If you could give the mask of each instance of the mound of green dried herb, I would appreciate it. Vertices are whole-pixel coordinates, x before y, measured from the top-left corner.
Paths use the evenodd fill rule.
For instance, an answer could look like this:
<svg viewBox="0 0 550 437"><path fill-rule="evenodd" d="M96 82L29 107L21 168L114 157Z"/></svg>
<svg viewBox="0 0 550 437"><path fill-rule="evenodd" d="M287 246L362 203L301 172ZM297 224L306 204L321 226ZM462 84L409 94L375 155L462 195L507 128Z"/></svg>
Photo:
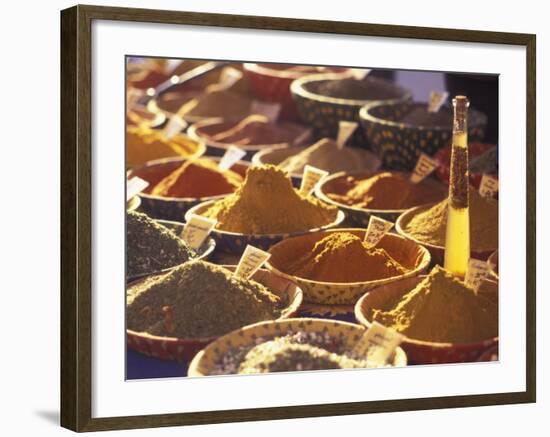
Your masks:
<svg viewBox="0 0 550 437"><path fill-rule="evenodd" d="M127 277L134 277L160 271L167 268L173 267L186 261L194 256L194 252L171 230L155 221L143 213L132 211L127 212L126 233L126 240L127 254L126 258L127 268Z"/></svg>
<svg viewBox="0 0 550 437"><path fill-rule="evenodd" d="M261 321L277 319L288 304L288 299L277 296L264 286L256 281L233 276L232 272L227 269L204 261L196 260L186 263L163 275L135 285L127 290L127 328L139 332L147 332L154 335L184 338L199 338L220 336L243 326Z"/></svg>

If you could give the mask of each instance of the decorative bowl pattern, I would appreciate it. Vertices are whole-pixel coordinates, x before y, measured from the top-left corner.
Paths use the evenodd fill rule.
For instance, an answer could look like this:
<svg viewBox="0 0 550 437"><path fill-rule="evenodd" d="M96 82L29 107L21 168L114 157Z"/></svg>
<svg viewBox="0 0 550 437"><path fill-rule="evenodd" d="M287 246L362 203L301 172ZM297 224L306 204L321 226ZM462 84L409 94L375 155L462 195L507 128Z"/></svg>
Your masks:
<svg viewBox="0 0 550 437"><path fill-rule="evenodd" d="M406 102L381 102L371 103L361 108L359 116L367 142L372 150L382 159L384 168L409 171L413 170L421 153L433 156L440 148L450 144L452 137L452 123L447 127L427 127L409 124L398 121L415 107L425 105L424 103ZM468 130L469 141L479 141L483 138L487 121L486 115L474 109L469 109Z"/></svg>
<svg viewBox="0 0 550 437"><path fill-rule="evenodd" d="M374 288L397 281L403 278L413 277L425 272L430 263L430 255L427 249L400 236L393 234L386 234L376 247L384 248L398 263L411 270L403 275L371 281L342 283L316 281L288 274L283 271L286 260L284 255L291 253L295 256L299 256L299 246L309 247L332 232L349 232L364 239L365 229L351 228L326 230L283 240L275 245L269 250L271 257L268 261L266 267L278 275L282 276L298 284L304 293L304 301L310 303L318 303L326 305L353 305L365 293Z"/></svg>
<svg viewBox="0 0 550 437"><path fill-rule="evenodd" d="M188 370L188 376L207 376L211 374L216 364L226 355L227 351L235 347L255 344L257 338L269 339L299 332L311 332L323 334L328 333L335 344L343 344L351 350L357 342L366 331L362 326L352 323L338 321L303 318L256 323L234 331L219 338L210 344L196 355L190 364ZM407 356L399 346L395 351L392 366L401 367L407 365Z"/></svg>
<svg viewBox="0 0 550 437"><path fill-rule="evenodd" d="M155 336L144 332L138 332L127 329L127 344L131 349L149 356L164 360L174 360L184 362L190 361L192 357L209 343L216 339L216 337L211 337L187 339L168 337ZM264 269L260 269L254 274L252 278L268 287L273 293L287 299L288 305L282 313L278 320L280 320L292 317L297 313L302 302L302 292L297 285L283 278L279 277ZM232 270L237 266L223 266Z"/></svg>
<svg viewBox="0 0 550 437"><path fill-rule="evenodd" d="M291 70L287 69L292 65L278 64L270 64L244 63L244 70L249 79L251 87L256 96L262 100L281 104L280 118L286 120L299 120L298 113L290 91L291 83L295 80L307 76L315 75L320 73ZM341 68L328 68L326 72L337 73L345 76L350 74L350 70Z"/></svg>
<svg viewBox="0 0 550 437"><path fill-rule="evenodd" d="M314 129L316 138L328 137L336 138L339 127L339 122L343 120L359 122L359 110L368 103L373 103L373 100L358 100L344 99L326 96L316 93L317 86L324 81L337 80L341 77L328 74L304 77L293 82L291 86L291 92L302 120ZM411 98L410 92L386 80L369 77L365 79L374 86L387 91L387 98L382 101L387 103L403 101ZM350 139L350 143L359 146L368 148L368 144L360 125Z"/></svg>
<svg viewBox="0 0 550 437"><path fill-rule="evenodd" d="M430 208L434 204L428 204L409 209L404 212L400 215L395 223L395 230L398 234L407 239L428 249L431 255L432 261L432 265L437 265L435 264L444 265L444 257L445 247L435 245L421 241L409 235L405 230L406 225L415 215L424 210ZM471 257L482 260L487 260L490 255L497 249L495 248L481 251L471 250Z"/></svg>
<svg viewBox="0 0 550 437"><path fill-rule="evenodd" d="M141 202L141 209L146 213L152 217L165 220L182 221L187 211L194 206L206 201L220 199L231 193L199 198L172 198L149 194L147 189L139 195ZM130 171L127 177L137 176L149 182L149 189L154 186L170 173L187 160L184 158L169 158L165 159L150 161L143 166ZM240 161L232 167L233 171L240 174L244 177L247 169L251 164L244 161ZM220 158L205 156L207 158L219 162Z"/></svg>
<svg viewBox="0 0 550 437"><path fill-rule="evenodd" d="M334 228L340 225L345 220L345 214L339 210L336 217L335 221L331 223L321 227L300 232L288 233L260 234L244 234L225 231L214 228L212 235L216 240L218 249L226 252L240 255L248 244L252 245L263 250L267 250L273 245L282 240L295 236L314 233L323 230ZM216 200L212 200L200 204L188 210L186 214L186 221L191 214L196 214L200 215L208 209Z"/></svg>
<svg viewBox="0 0 550 437"><path fill-rule="evenodd" d="M207 260L216 248L216 243L213 238L209 237L203 243L200 248L196 251L196 255L193 259ZM156 220L156 222L174 231L178 236L182 234L184 228L184 224L176 221ZM135 281L146 276L154 275L168 272L182 263L158 271L153 271L133 276L127 277L127 284Z"/></svg>
<svg viewBox="0 0 550 437"><path fill-rule="evenodd" d="M410 361L415 364L437 364L446 363L469 362L475 361L479 358L480 354L492 346L498 344L498 337L474 343L467 343L463 344L455 343L441 343L424 341L407 338L401 343L401 347L405 350ZM368 310L377 307L388 299L396 298L405 294L416 286L425 276L407 278L390 284L386 284L371 291L363 296L357 303L355 307L355 314L357 321L367 328L371 326L371 321L367 319Z"/></svg>
<svg viewBox="0 0 550 437"><path fill-rule="evenodd" d="M333 192L340 182L348 176L354 176L360 178L365 178L374 175L374 172L364 171L359 172L352 172L348 173L344 172L335 173L327 177L322 183L317 185L315 189L315 194L318 198L343 210L346 214L346 222L352 226L363 227L367 228L371 214L389 221L394 222L406 209L385 210L380 210L363 208L351 206L338 202L329 197L327 193ZM440 189L442 193L441 201L446 197L446 189L442 184L432 179L427 178L424 182L434 186L434 189Z"/></svg>
<svg viewBox="0 0 550 437"><path fill-rule="evenodd" d="M208 154L212 156L223 156L229 147L234 144L213 141L205 134L208 132L214 134L228 129L236 124L235 120L225 120L221 118L210 118L205 120L199 121L190 126L187 133L190 137L207 145L208 149ZM288 148L289 144L285 142L281 143L269 144L236 145L247 153L243 159L246 161L250 161L255 153L267 148L274 149ZM289 122L283 122L279 124L295 131L297 141L294 145L298 146L309 142L311 138L311 133L308 128L298 124Z"/></svg>

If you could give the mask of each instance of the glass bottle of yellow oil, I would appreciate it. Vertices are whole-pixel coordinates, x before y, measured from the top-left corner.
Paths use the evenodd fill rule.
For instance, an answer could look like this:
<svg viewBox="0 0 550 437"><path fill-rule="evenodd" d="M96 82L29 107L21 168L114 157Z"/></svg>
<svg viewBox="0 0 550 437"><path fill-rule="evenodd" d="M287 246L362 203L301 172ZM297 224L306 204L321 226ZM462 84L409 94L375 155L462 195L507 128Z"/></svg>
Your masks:
<svg viewBox="0 0 550 437"><path fill-rule="evenodd" d="M468 189L469 191L467 119L469 100L464 96L456 96L453 100L454 115L453 126L453 134L449 186L448 216L446 232L444 267L455 274L463 277L467 271L470 254L470 243L469 208Z"/></svg>

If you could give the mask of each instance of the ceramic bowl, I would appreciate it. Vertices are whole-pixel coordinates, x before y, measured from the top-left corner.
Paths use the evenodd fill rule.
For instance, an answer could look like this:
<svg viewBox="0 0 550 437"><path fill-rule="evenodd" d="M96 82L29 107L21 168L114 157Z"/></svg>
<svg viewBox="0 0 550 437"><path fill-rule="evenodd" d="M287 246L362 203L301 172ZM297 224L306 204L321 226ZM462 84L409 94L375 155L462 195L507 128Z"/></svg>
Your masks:
<svg viewBox="0 0 550 437"><path fill-rule="evenodd" d="M409 235L405 229L406 224L417 214L433 206L433 204L428 204L409 209L404 212L400 215L395 223L395 229L398 234L407 239L423 246L427 248L431 255L433 265L437 264L444 265L444 256L445 250L444 246L440 246L421 241ZM495 248L480 251L471 249L471 257L482 260L487 260L490 255L497 249Z"/></svg>
<svg viewBox="0 0 550 437"><path fill-rule="evenodd" d="M195 356L188 368L188 376L205 376L212 375L216 366L232 348L256 344L257 338L264 338L268 341L276 337L302 332L312 332L330 336L332 343L351 350L357 342L366 331L364 327L353 323L305 318L296 318L279 321L262 322L247 326L218 338ZM407 366L407 356L399 346L393 356L392 366L398 367Z"/></svg>
<svg viewBox="0 0 550 437"><path fill-rule="evenodd" d="M371 103L361 108L359 116L368 145L382 160L384 168L388 169L409 171L413 170L421 153L432 156L441 148L451 143L452 135L452 122L446 127L427 127L400 122L403 117L416 107L425 106L425 103L400 101L402 102L379 102ZM468 125L468 137L471 142L479 141L483 138L487 121L486 115L470 107ZM450 110L446 106L444 110Z"/></svg>
<svg viewBox="0 0 550 437"><path fill-rule="evenodd" d="M232 127L239 121L231 120L225 120L221 118L210 118L195 123L189 128L188 133L190 137L198 141L204 142L208 147L208 154L214 156L223 156L229 147L234 144L222 142L213 141L209 136L222 132ZM289 143L283 142L274 144L257 144L243 145L235 144L238 147L246 152L244 160L250 161L255 153L268 148L273 149L289 148ZM290 122L282 122L277 125L288 128L295 132L296 142L293 144L298 146L309 142L311 138L311 133L308 128L298 124Z"/></svg>
<svg viewBox="0 0 550 437"><path fill-rule="evenodd" d="M240 255L248 244L267 251L274 244L284 239L295 236L314 233L321 230L334 228L340 225L345 220L345 215L342 211L338 211L336 218L333 222L321 227L299 232L287 233L259 234L244 234L220 230L215 228L212 232L213 237L215 238L219 249L226 252ZM213 200L197 205L186 212L186 219L192 214L202 214L217 201Z"/></svg>
<svg viewBox="0 0 550 437"><path fill-rule="evenodd" d="M208 237L196 252L196 256L192 259L197 259L206 260L214 251L216 247L215 239ZM184 224L180 222L164 220L154 220L158 223L174 231L179 236L183 234ZM163 269L159 271L145 272L141 274L127 277L126 283L133 282L143 277L155 274L166 273L181 264L182 263Z"/></svg>
<svg viewBox="0 0 550 437"><path fill-rule="evenodd" d="M271 148L260 151L255 154L252 159L252 163L256 165L269 164L278 165L286 159L303 151L310 146L304 146L302 147L292 147L281 149L275 149ZM364 157L364 171L376 171L380 166L381 162L376 156L367 150L356 148L354 149ZM299 187L302 179L302 173L292 173L291 176L294 184Z"/></svg>
<svg viewBox="0 0 550 437"><path fill-rule="evenodd" d="M489 257L487 261L490 275L493 279L498 280L499 278L499 273L498 254L498 250L495 250Z"/></svg>
<svg viewBox="0 0 550 437"><path fill-rule="evenodd" d="M314 129L316 138L328 137L336 139L339 127L339 122L343 120L359 122L359 110L368 103L374 103L372 99L357 100L337 98L323 95L317 91L318 87L327 81L334 81L342 79L331 75L317 75L302 78L292 82L291 91L299 113L302 120ZM386 80L369 77L366 80L376 92L377 102L382 101L387 103L407 100L411 98L411 94L406 90ZM366 148L368 144L360 125L350 139L349 143Z"/></svg>
<svg viewBox="0 0 550 437"><path fill-rule="evenodd" d="M328 196L328 193L332 193L342 191L346 184L346 177L351 176L360 179L375 175L375 172L364 171L347 173L343 172L336 173L327 177L322 183L317 185L315 189L315 195L319 198L327 203L334 205L343 210L346 214L346 220L350 225L367 228L371 214L389 221L395 222L400 215L406 210L404 209L390 209L386 210L362 208L347 205L337 201ZM441 183L429 178L427 178L422 182L433 186L434 192L441 192L441 201L447 196L447 190Z"/></svg>
<svg viewBox="0 0 550 437"><path fill-rule="evenodd" d="M137 211L141 204L141 198L137 195L133 197L127 202L127 211Z"/></svg>
<svg viewBox="0 0 550 437"><path fill-rule="evenodd" d="M437 364L446 363L469 362L476 361L482 352L486 350L490 347L498 344L498 337L474 343L443 343L424 341L415 339L407 338L401 343L401 347L405 350L410 361L415 364ZM357 303L355 307L355 315L358 322L368 328L371 326L371 320L368 319L367 315L371 309L378 308L389 299L395 299L405 294L414 288L425 276L408 278L382 286L372 290L361 298ZM493 290L486 293L493 293L498 295L498 289L491 289Z"/></svg>
<svg viewBox="0 0 550 437"><path fill-rule="evenodd" d="M379 286L397 281L403 278L416 276L426 271L430 263L430 253L423 247L395 234L386 234L376 247L385 249L398 263L411 270L402 275L371 281L340 283L316 281L291 275L284 271L288 261L288 254L295 258L305 254L315 243L333 232L349 232L364 239L365 229L346 228L328 230L286 239L275 245L269 250L271 257L268 261L266 267L275 273L297 283L304 292L304 301L310 303L352 305L366 292Z"/></svg>
<svg viewBox="0 0 550 437"><path fill-rule="evenodd" d="M244 70L249 79L252 88L254 93L259 99L269 102L277 103L281 105L280 118L286 120L299 120L298 113L290 91L290 86L293 81L297 79L315 74L331 72L346 75L350 75L350 70L342 68L328 68L322 72L309 72L292 70L288 69L293 65L280 64L252 63L244 63Z"/></svg>
<svg viewBox="0 0 550 437"><path fill-rule="evenodd" d="M144 332L138 332L127 329L127 343L130 348L145 355L164 360L174 360L184 362L190 361L196 353L202 349L209 343L215 340L217 337L191 338L186 338L164 337L152 335ZM302 292L299 287L295 284L283 278L279 277L264 269L260 269L254 274L252 278L262 284L269 288L271 292L287 300L288 305L284 310L278 320L289 318L294 316L298 311L302 301ZM236 266L223 266L233 271ZM142 281L146 281L149 277L142 279ZM136 283L130 285L136 285Z"/></svg>
<svg viewBox="0 0 550 437"><path fill-rule="evenodd" d="M194 206L206 201L220 199L232 193L227 193L216 196L208 196L197 198L176 198L159 196L150 194L150 189L187 160L184 158L169 158L154 161L150 161L143 166L130 171L128 177L138 176L150 183L149 187L142 192L139 196L141 200L141 209L150 216L155 218L168 220L183 221L185 213ZM231 169L244 177L247 169L251 164L244 161L239 161ZM204 157L219 162L220 157L210 157Z"/></svg>

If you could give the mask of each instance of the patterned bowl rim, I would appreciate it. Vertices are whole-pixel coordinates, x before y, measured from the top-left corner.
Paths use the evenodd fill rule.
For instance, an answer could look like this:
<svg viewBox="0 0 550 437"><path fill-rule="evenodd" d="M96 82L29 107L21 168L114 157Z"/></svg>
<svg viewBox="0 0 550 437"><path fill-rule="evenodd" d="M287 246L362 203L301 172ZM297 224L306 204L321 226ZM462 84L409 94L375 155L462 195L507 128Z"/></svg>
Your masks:
<svg viewBox="0 0 550 437"><path fill-rule="evenodd" d="M279 79L294 80L307 76L312 76L322 74L336 74L344 76L348 76L351 75L351 69L340 67L335 68L343 68L344 71L339 72L335 71L312 73L305 73L300 71L280 70L268 67L263 63L244 63L243 66L244 70L263 76L275 78ZM327 67L331 69L336 67Z"/></svg>
<svg viewBox="0 0 550 437"><path fill-rule="evenodd" d="M286 332L295 332L289 329L293 324L302 323L307 326L315 327L315 329L302 328L307 332L311 331L316 332L321 332L323 328L334 329L339 327L357 330L364 332L367 328L360 324L343 321L305 317L295 318L280 320L258 322L235 330L217 338L206 346L194 356L188 367L188 376L210 376L199 371L200 364L204 356L208 354L221 343L238 336L240 337L239 333L256 331L265 332L264 326L269 325L274 327L276 323L283 328L287 327ZM397 347L395 352L394 363L393 367L402 367L408 364L406 352L401 347Z"/></svg>
<svg viewBox="0 0 550 437"><path fill-rule="evenodd" d="M421 241L413 237L406 232L404 227L407 222L419 211L435 205L437 203L430 203L428 204L420 205L406 210L399 216L395 223L395 229L398 234L403 237L425 247L429 249L443 251L445 250L445 247ZM490 248L492 249L480 250L475 250L471 249L472 254L477 257L481 256L482 257L494 252L498 248Z"/></svg>
<svg viewBox="0 0 550 437"><path fill-rule="evenodd" d="M339 98L317 94L307 90L305 86L309 83L328 80L337 80L342 79L342 75L334 75L329 73L320 75L306 76L296 80L291 83L291 93L305 99L315 101L321 103L325 103L337 105L352 106L362 107L370 103L396 103L406 101L411 99L412 95L410 91L389 81L382 79L371 77L368 79L375 82L388 84L392 86L402 94L402 97L398 97L384 100L362 100Z"/></svg>
<svg viewBox="0 0 550 437"><path fill-rule="evenodd" d="M497 271L496 273L496 269L498 266L498 249L491 254L487 260L487 263L489 268L489 272L492 277L497 280L499 279L499 275Z"/></svg>
<svg viewBox="0 0 550 437"><path fill-rule="evenodd" d="M452 126L445 127L443 126L438 126L428 127L420 125L415 125L410 123L398 122L374 116L370 111L379 107L386 106L394 106L406 104L425 104L424 102L410 101L391 101L373 102L365 104L359 111L359 117L361 120L385 126L394 127L401 129L407 128L421 131L452 132ZM469 129L486 125L488 119L487 115L473 108L469 108L470 114L476 116L469 119L468 125Z"/></svg>
<svg viewBox="0 0 550 437"><path fill-rule="evenodd" d="M259 239L264 238L276 239L302 235L316 232L324 230L328 228L340 225L345 220L345 213L339 209L337 211L336 219L332 222L317 228L289 233L254 234L246 234L227 231L214 228L212 232L216 234L234 237L246 237ZM186 221L190 219L188 218L193 214L201 215L199 211L201 211L207 207L215 203L218 200L209 200L196 205L188 210L185 214Z"/></svg>
<svg viewBox="0 0 550 437"><path fill-rule="evenodd" d="M163 158L146 162L144 165L128 170L127 177L129 178L136 173L147 168L169 164L175 162L180 162L182 163L188 160L202 158L209 159L217 162L221 161L221 157L204 155L192 158L180 157ZM138 197L149 200L188 203L193 203L202 202L210 200L219 200L232 193L197 198L189 197L168 197L150 194L141 192ZM236 164L246 167L250 167L252 163L240 160Z"/></svg>
<svg viewBox="0 0 550 437"><path fill-rule="evenodd" d="M192 260L203 260L213 253L216 247L216 241L210 236L202 245L203 250L201 250L197 257L193 257ZM152 272L145 273L133 276L127 278L127 283L131 283L141 279L146 276L157 275L169 272L177 267L183 263L179 263L175 265L167 268ZM157 219L153 219L158 223L164 225L174 226L183 228L185 224L177 221Z"/></svg>
<svg viewBox="0 0 550 437"><path fill-rule="evenodd" d="M307 146L292 146L288 148L284 149L276 148L269 148L259 151L255 154L253 156L251 160L252 164L257 165L269 164L261 161L266 156L278 152L283 153L295 151L294 155L299 153L304 150L312 146L314 144ZM368 158L373 160L379 170L381 165L381 161L379 157L371 151L363 148L355 147L354 150L356 150L360 153L363 153L370 156ZM304 173L291 173L290 176L301 179ZM278 165L277 163L272 165ZM329 177L333 175L332 173Z"/></svg>
<svg viewBox="0 0 550 437"><path fill-rule="evenodd" d="M231 143L224 143L211 140L204 137L199 133L199 129L217 124L224 123L230 120L219 117L214 118L207 118L196 122L190 126L187 132L189 136L197 141L202 141L209 147L226 150L234 144ZM290 147L289 143L276 143L272 144L264 144L242 145L238 145L239 148L250 153L260 151L267 148L277 148L281 149ZM302 129L302 133L296 137L299 137L306 132L309 128L299 124L287 121L285 121L286 124L292 124Z"/></svg>
<svg viewBox="0 0 550 437"><path fill-rule="evenodd" d="M324 191L325 185L330 182L345 176L361 175L367 177L373 176L384 171L380 170L369 172L358 170L359 171L345 172L345 171L332 174L325 178L321 183L316 185L314 192L317 197L326 202L343 209L365 214L376 215L401 214L408 209L373 209L356 207L343 204L330 198ZM442 189L445 187L443 183L426 178L427 183L441 185ZM391 170L392 173L398 173L411 174L411 172Z"/></svg>
<svg viewBox="0 0 550 437"><path fill-rule="evenodd" d="M189 338L185 338L161 336L150 334L146 332L140 332L129 329L126 329L127 334L133 337L156 342L165 342L177 344L186 344L200 342L208 343L220 337L220 336ZM278 278L286 280L286 286L292 285L295 287L293 295L288 296L291 300L286 308L281 312L281 316L278 318L268 322L279 322L288 319L290 314L297 313L303 301L303 292L298 284L285 278ZM161 274L157 273L142 278L127 285L127 288L145 280L150 277L158 276ZM258 271L269 276L276 276L272 271L262 268ZM218 265L233 271L238 266L234 265ZM275 290L278 292L287 290L280 289L282 290ZM236 330L242 329L241 327Z"/></svg>
<svg viewBox="0 0 550 437"><path fill-rule="evenodd" d="M460 349L468 349L478 347L486 347L493 343L498 342L499 336L471 343L434 342L415 339L405 336L403 343L408 343L416 346L429 347L433 349L445 349L449 348ZM364 294L356 303L354 309L355 317L360 324L368 328L371 326L371 321L368 320L363 311L364 302L369 299L369 295L379 292L381 287L377 287ZM411 284L413 288L423 279L429 275L418 275L420 276L406 278L386 285L385 286L397 287L399 285L407 285L406 291L412 291ZM401 284L406 282L408 284Z"/></svg>
<svg viewBox="0 0 550 437"><path fill-rule="evenodd" d="M272 265L270 259L266 263L266 268L292 281L297 281L314 286L322 286L335 288L366 287L370 288L379 286L394 282L397 280L416 276L428 267L431 261L431 257L430 253L426 248L399 235L388 233L386 237L399 240L403 242L415 244L420 253L420 261L417 267L401 275L369 281L349 282L331 282L317 281L292 275L281 271ZM366 228L339 228L323 230L318 232L320 235L337 232L366 232ZM285 243L288 244L288 239L277 243L269 249L270 254L278 245Z"/></svg>

